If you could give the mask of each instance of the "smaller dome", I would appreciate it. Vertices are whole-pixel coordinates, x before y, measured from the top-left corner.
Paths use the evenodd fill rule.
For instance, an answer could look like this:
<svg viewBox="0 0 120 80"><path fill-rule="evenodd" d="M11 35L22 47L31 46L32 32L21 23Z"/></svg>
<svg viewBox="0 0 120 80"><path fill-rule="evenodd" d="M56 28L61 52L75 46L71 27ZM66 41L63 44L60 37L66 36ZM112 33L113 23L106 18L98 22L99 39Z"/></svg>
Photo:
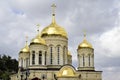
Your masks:
<svg viewBox="0 0 120 80"><path fill-rule="evenodd" d="M62 72L62 76L75 76L74 71L70 68L65 68Z"/></svg>
<svg viewBox="0 0 120 80"><path fill-rule="evenodd" d="M30 51L26 40L26 44L24 48L22 48L20 52L23 53L29 53Z"/></svg>
<svg viewBox="0 0 120 80"><path fill-rule="evenodd" d="M59 77L77 77L78 75L75 70L75 68L70 65L65 65L57 72L56 76Z"/></svg>
<svg viewBox="0 0 120 80"><path fill-rule="evenodd" d="M93 48L91 44L90 44L85 38L81 44L80 42L80 46L79 44L78 49L81 48L87 47L88 48Z"/></svg>
<svg viewBox="0 0 120 80"><path fill-rule="evenodd" d="M30 44L41 44L46 45L46 44L45 40L41 38L39 34L34 38L32 39Z"/></svg>
<svg viewBox="0 0 120 80"><path fill-rule="evenodd" d="M86 34L84 34L84 38L83 42L79 44L78 49L83 48L94 48L91 46L93 45L89 43L86 39Z"/></svg>

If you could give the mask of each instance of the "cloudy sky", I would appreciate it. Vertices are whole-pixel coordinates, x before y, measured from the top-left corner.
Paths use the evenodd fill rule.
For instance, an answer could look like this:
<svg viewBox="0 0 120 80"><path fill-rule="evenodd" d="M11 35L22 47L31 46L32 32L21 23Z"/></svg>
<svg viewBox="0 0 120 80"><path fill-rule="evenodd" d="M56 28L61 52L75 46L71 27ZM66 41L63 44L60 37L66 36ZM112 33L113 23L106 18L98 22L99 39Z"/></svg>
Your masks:
<svg viewBox="0 0 120 80"><path fill-rule="evenodd" d="M77 59L76 54L77 54L76 50L78 46L83 39L83 31L86 30L87 34L87 39L93 46L95 50L95 64L96 70L104 71L103 72L103 80L120 80L120 51L120 0L0 0L0 54L6 54L12 56L12 57L17 59L18 57L18 53L25 43L25 36L28 35L29 37L28 41L30 42L33 37L35 37L36 33L36 28L37 30L36 24L40 24L41 25L40 30L41 30L51 23L51 4L54 3L57 5L56 14L56 19L57 23L65 28L68 34L69 40L69 49L71 52L73 56L73 64L76 68L77 66Z"/></svg>

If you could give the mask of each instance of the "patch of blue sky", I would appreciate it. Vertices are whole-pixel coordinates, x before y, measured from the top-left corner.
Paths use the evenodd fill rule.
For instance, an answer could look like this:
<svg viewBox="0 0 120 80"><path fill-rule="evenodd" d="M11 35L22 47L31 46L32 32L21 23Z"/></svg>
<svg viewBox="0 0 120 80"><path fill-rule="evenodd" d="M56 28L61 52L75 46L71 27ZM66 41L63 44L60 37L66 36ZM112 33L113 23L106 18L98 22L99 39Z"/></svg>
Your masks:
<svg viewBox="0 0 120 80"><path fill-rule="evenodd" d="M25 13L21 10L17 9L15 9L13 7L12 12L19 15L23 15Z"/></svg>

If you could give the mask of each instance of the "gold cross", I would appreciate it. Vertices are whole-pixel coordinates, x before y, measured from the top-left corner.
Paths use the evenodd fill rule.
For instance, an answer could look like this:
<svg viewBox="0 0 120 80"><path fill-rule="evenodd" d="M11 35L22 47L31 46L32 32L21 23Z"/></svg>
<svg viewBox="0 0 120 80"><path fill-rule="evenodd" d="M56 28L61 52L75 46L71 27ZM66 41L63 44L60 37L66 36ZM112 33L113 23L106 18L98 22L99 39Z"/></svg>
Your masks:
<svg viewBox="0 0 120 80"><path fill-rule="evenodd" d="M52 9L52 13L55 14L55 11L56 5L54 4L51 5Z"/></svg>
<svg viewBox="0 0 120 80"><path fill-rule="evenodd" d="M39 33L40 24L38 24L36 25L38 29L37 30Z"/></svg>
<svg viewBox="0 0 120 80"><path fill-rule="evenodd" d="M86 30L84 30L84 37L86 37Z"/></svg>
<svg viewBox="0 0 120 80"><path fill-rule="evenodd" d="M26 36L26 44L28 40L28 36Z"/></svg>

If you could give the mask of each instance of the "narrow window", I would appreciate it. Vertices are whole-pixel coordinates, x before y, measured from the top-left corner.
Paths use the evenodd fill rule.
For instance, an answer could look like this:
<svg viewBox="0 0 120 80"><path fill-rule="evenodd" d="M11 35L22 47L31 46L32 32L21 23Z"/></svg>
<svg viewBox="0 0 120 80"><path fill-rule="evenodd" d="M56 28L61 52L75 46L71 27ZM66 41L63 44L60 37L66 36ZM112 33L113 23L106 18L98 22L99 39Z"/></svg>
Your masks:
<svg viewBox="0 0 120 80"><path fill-rule="evenodd" d="M32 56L32 63L34 66L35 62L35 51L33 51Z"/></svg>
<svg viewBox="0 0 120 80"><path fill-rule="evenodd" d="M60 47L58 45L57 49L58 57L58 65L60 61Z"/></svg>
<svg viewBox="0 0 120 80"><path fill-rule="evenodd" d="M26 58L26 67L28 67L28 58Z"/></svg>
<svg viewBox="0 0 120 80"><path fill-rule="evenodd" d="M30 64L30 54L29 57L28 61L29 59L29 66Z"/></svg>
<svg viewBox="0 0 120 80"><path fill-rule="evenodd" d="M23 67L23 59L21 57L21 67Z"/></svg>
<svg viewBox="0 0 120 80"><path fill-rule="evenodd" d="M42 53L43 52L39 51L39 64L42 64Z"/></svg>
<svg viewBox="0 0 120 80"><path fill-rule="evenodd" d="M84 53L83 56L83 66L85 66L85 62Z"/></svg>
<svg viewBox="0 0 120 80"><path fill-rule="evenodd" d="M65 56L66 51L66 47L64 47L63 50L63 64L65 64L65 60L66 54Z"/></svg>
<svg viewBox="0 0 120 80"><path fill-rule="evenodd" d="M88 57L89 61L88 59L89 63L89 67L90 65L90 55L89 53L89 59Z"/></svg>
<svg viewBox="0 0 120 80"><path fill-rule="evenodd" d="M53 52L53 47L50 47L50 52L51 56L49 57L51 57L50 61L51 65L52 63Z"/></svg>
<svg viewBox="0 0 120 80"><path fill-rule="evenodd" d="M80 58L81 59L79 54L78 53L79 65L81 64L80 60L81 62Z"/></svg>
<svg viewBox="0 0 120 80"><path fill-rule="evenodd" d="M45 50L45 66L46 64L46 56L47 52Z"/></svg>

